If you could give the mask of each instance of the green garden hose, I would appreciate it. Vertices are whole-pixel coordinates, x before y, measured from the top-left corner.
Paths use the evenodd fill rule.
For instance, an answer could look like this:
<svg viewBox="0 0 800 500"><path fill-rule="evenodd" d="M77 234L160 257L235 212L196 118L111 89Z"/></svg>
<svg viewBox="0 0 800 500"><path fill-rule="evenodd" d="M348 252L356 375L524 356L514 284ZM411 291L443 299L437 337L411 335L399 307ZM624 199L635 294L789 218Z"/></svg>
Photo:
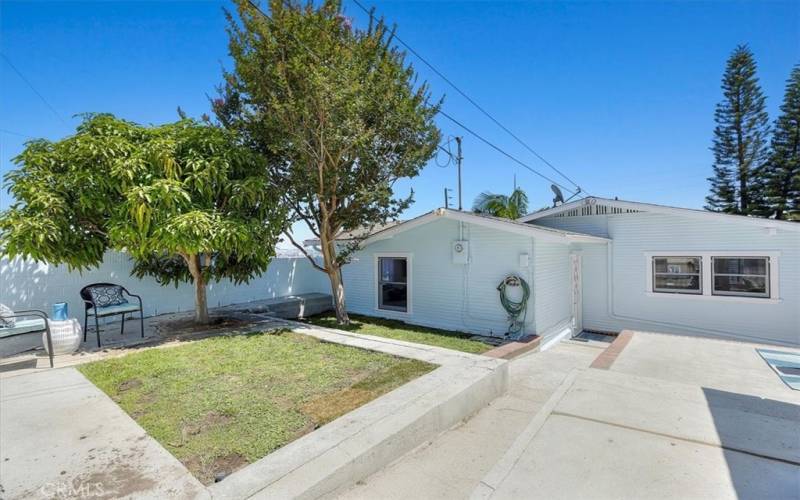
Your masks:
<svg viewBox="0 0 800 500"><path fill-rule="evenodd" d="M509 275L500 282L496 289L499 291L501 304L508 314L510 324L506 336L517 339L523 336L524 330L524 326L527 314L527 305L530 294L530 288L526 281L521 277L514 275ZM510 299L506 292L507 287L521 287L523 292L521 301L518 302ZM519 320L521 314L523 320Z"/></svg>

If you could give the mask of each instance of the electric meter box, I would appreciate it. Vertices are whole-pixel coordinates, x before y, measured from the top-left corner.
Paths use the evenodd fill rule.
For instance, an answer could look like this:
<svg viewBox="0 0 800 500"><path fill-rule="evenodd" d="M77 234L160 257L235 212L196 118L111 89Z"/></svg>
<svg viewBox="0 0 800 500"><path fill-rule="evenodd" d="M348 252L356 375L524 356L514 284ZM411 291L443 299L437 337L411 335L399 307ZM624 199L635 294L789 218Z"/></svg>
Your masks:
<svg viewBox="0 0 800 500"><path fill-rule="evenodd" d="M455 264L468 264L469 260L469 248L468 241L464 240L457 240L452 243L452 262Z"/></svg>

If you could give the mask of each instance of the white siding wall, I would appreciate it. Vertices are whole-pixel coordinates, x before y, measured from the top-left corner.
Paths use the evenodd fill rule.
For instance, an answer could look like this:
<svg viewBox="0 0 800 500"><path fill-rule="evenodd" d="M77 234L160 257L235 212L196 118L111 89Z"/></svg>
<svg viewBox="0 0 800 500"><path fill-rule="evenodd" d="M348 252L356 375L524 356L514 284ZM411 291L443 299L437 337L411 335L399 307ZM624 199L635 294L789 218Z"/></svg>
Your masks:
<svg viewBox="0 0 800 500"><path fill-rule="evenodd" d="M558 334L570 321L572 317L571 304L571 272L570 249L569 245L556 243L536 241L535 246L534 272L535 310L537 332L544 337L542 342L546 343L549 338Z"/></svg>
<svg viewBox="0 0 800 500"><path fill-rule="evenodd" d="M344 267L344 275L347 305L352 312L398 319L417 324L482 334L503 335L508 329L507 316L500 303L496 287L504 277L510 274L517 274L532 283L533 243L531 238L483 227L465 224L464 239L469 241L470 265L452 264L451 244L459 238L459 224L455 221L442 219L399 234L392 238L374 243L354 255L355 260ZM408 314L376 309L375 253L408 253L412 255L411 276L411 290L412 312ZM533 304L535 300L530 299L526 332L535 331ZM530 256L529 267L520 269L519 256L525 252Z"/></svg>
<svg viewBox="0 0 800 500"><path fill-rule="evenodd" d="M130 276L131 264L127 256L119 253L109 253L99 268L81 273L67 271L66 266L55 266L22 259L0 259L0 302L14 309L40 309L50 314L53 302L68 302L71 317L82 316L84 307L78 292L82 287L92 282L111 282L123 285L132 293L142 296L146 316L194 309L194 293L192 284L182 284L176 289L174 285L162 286L149 277L141 280ZM330 293L327 277L313 268L305 258L277 258L272 261L266 273L247 284L237 285L227 281L209 284L208 291L208 302L210 307L239 303L291 294L315 292Z"/></svg>
<svg viewBox="0 0 800 500"><path fill-rule="evenodd" d="M609 237L608 222L608 216L587 216L565 217L558 217L552 216L533 221L534 224L555 228L603 237ZM624 214L628 216L633 214Z"/></svg>
<svg viewBox="0 0 800 500"><path fill-rule="evenodd" d="M716 336L756 341L800 344L800 233L779 229L776 235L768 235L767 229L734 222L710 221L665 214L639 213L603 216L569 217L548 217L535 222L552 227L571 229L580 227L585 232L602 235L605 230L613 240L611 247L613 277L608 281L609 260L606 246L583 245L583 322L585 328L616 331L626 328L682 334ZM688 251L740 251L744 254L753 251L780 251L779 266L780 302L743 302L719 297L712 300L689 296L674 297L647 294L646 281L650 268L645 259L645 252L674 251L684 254Z"/></svg>

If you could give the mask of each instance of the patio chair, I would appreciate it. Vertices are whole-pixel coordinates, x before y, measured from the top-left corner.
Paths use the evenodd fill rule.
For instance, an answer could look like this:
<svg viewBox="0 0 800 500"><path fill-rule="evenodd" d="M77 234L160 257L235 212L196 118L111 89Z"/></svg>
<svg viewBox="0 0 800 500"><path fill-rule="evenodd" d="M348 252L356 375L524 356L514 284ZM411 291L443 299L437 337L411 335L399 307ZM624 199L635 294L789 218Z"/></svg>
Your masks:
<svg viewBox="0 0 800 500"><path fill-rule="evenodd" d="M30 318L15 321L13 326L0 326L0 339L28 333L46 332L47 346L47 350L49 357L50 367L54 367L53 355L52 340L47 313L39 310L22 310L20 311L13 311L13 314L3 314L3 318Z"/></svg>
<svg viewBox="0 0 800 500"><path fill-rule="evenodd" d="M143 314L142 300L140 296L131 293L121 285L110 283L94 283L81 288L80 294L85 306L84 331L84 342L86 341L88 330L88 317L93 315L97 339L97 348L101 347L100 338L99 318L120 315L122 319L120 334L124 334L125 315L139 311L141 335L144 339ZM123 294L136 299L138 304L132 303L125 299Z"/></svg>

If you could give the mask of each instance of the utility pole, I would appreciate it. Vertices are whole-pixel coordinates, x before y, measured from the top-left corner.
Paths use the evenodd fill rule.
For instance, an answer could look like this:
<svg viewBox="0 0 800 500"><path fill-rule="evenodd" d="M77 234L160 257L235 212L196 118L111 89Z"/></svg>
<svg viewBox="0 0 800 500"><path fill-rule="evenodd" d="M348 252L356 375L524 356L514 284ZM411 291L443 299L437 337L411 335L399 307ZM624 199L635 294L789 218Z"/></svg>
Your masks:
<svg viewBox="0 0 800 500"><path fill-rule="evenodd" d="M449 209L448 192L448 188L445 187L444 190L444 205L445 209Z"/></svg>
<svg viewBox="0 0 800 500"><path fill-rule="evenodd" d="M463 207L462 206L462 191L461 170L461 166L463 158L462 153L462 137L455 137L457 145L457 154L456 158L458 173L458 210L461 211Z"/></svg>

